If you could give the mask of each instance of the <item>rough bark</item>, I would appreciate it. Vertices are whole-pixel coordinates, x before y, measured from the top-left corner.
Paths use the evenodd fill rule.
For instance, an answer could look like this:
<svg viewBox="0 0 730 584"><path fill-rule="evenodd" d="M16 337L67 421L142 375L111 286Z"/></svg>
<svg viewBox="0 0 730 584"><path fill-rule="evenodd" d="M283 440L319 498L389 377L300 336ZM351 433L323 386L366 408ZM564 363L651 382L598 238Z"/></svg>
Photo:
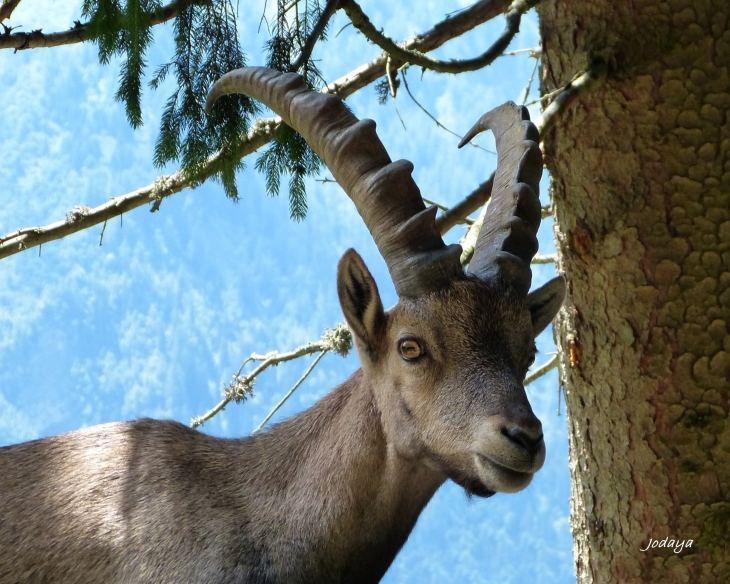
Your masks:
<svg viewBox="0 0 730 584"><path fill-rule="evenodd" d="M569 280L569 297L555 330L563 353L561 366L568 416L572 481L572 519L578 582L701 582L705 584L730 582L730 335L730 38L728 0L656 0L568 2L553 0L539 4L544 51L543 91L552 91L598 60L606 61L609 79L566 112L545 138L546 160L551 173L560 266ZM644 549L649 541L667 538L694 542L679 553L667 548Z"/></svg>

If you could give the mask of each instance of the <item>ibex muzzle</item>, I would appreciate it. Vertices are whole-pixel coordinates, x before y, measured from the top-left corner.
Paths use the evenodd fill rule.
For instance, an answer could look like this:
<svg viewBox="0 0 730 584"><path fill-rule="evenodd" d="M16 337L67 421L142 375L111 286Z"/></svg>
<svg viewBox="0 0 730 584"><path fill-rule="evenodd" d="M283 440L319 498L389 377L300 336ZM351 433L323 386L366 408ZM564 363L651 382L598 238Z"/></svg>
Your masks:
<svg viewBox="0 0 730 584"><path fill-rule="evenodd" d="M312 146L356 205L387 264L400 299L394 308L385 312L374 280L358 254L350 249L340 261L336 286L344 314L353 334L363 368L310 409L256 436L237 440L216 439L172 422L148 420L103 425L0 450L0 582L129 583L239 583L278 584L375 583L383 576L433 493L449 478L479 497L524 489L544 463L545 451L541 425L530 408L522 383L535 354L534 338L551 322L563 299L564 283L561 277L528 294L541 214L537 192L542 166L537 134L524 109L509 103L484 116L466 138L490 127L496 132L499 159L490 207L468 274L461 269L459 246L445 246L434 223L435 209L425 209L407 161L391 162L370 121L358 121L337 97L309 91L300 77L257 67L227 73L212 89L207 106L226 93L245 92L272 108Z"/></svg>

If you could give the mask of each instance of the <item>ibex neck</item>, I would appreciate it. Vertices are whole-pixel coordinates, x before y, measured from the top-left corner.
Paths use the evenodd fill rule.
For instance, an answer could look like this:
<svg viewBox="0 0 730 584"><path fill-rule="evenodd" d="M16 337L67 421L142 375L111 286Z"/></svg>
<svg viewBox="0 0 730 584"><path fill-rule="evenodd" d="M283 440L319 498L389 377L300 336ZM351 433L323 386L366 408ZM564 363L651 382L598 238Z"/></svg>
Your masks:
<svg viewBox="0 0 730 584"><path fill-rule="evenodd" d="M259 447L271 457L273 449L279 452L261 475L262 487L268 491L266 516L271 518L272 538L278 549L269 550L284 571L299 564L283 581L368 583L378 582L407 538L423 508L444 481L444 477L417 461L407 460L398 455L385 436L371 386L359 370L349 380L308 410L255 438L255 451ZM299 580L300 569L311 575L312 579ZM310 536L301 540L301 533L306 533Z"/></svg>

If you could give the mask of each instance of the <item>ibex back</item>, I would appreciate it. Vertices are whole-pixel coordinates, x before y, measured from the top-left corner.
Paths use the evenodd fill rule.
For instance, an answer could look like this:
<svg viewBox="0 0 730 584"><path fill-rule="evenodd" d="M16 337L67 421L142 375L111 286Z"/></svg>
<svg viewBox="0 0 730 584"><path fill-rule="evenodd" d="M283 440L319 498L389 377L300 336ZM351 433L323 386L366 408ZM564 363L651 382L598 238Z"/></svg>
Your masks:
<svg viewBox="0 0 730 584"><path fill-rule="evenodd" d="M524 109L508 103L481 118L465 140L490 127L495 132L499 156L490 209L467 274L460 265L460 246L445 246L434 224L435 209L425 209L407 161L391 162L370 120L358 121L337 97L309 91L300 77L255 67L227 73L212 89L207 106L226 93L246 93L265 103L306 138L356 205L387 264L400 299L396 307L384 312L376 284L362 260L352 249L343 256L338 269L337 288L344 315L352 331L363 368L310 409L258 435L235 440L213 438L171 421L142 420L103 425L0 450L0 582L135 583L365 584L378 582L407 538L424 506L443 482L452 479L473 495L484 496L524 489L543 464L545 453L541 424L530 408L522 382L535 354L534 337L550 323L562 301L565 286L561 277L528 294L541 210L537 194L542 167L537 134Z"/></svg>

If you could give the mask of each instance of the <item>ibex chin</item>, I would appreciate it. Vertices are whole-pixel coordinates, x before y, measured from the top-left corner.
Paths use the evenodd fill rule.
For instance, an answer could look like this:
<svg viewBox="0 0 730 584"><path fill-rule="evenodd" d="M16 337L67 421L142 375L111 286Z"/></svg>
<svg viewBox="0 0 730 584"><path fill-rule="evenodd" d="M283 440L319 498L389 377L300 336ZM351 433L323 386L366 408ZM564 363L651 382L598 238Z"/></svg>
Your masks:
<svg viewBox="0 0 730 584"><path fill-rule="evenodd" d="M362 368L314 406L258 435L240 439L216 439L171 421L141 420L103 425L0 449L0 582L135 583L365 584L379 581L406 540L425 504L448 478L480 497L523 490L543 464L545 451L541 425L528 403L522 381L535 356L534 338L551 322L563 299L565 284L561 277L528 294L541 210L537 192L543 165L537 135L525 108L508 103L483 116L462 142L489 128L495 132L499 155L490 208L467 273L460 267L460 246L444 244L435 224L435 208L425 209L407 161L391 162L370 120L358 121L337 97L310 91L300 76L251 67L230 72L213 85L206 108L227 93L245 93L263 102L306 139L354 202L388 266L400 301L385 312L374 279L356 251L348 250L338 266L337 289L342 309L353 334Z"/></svg>

